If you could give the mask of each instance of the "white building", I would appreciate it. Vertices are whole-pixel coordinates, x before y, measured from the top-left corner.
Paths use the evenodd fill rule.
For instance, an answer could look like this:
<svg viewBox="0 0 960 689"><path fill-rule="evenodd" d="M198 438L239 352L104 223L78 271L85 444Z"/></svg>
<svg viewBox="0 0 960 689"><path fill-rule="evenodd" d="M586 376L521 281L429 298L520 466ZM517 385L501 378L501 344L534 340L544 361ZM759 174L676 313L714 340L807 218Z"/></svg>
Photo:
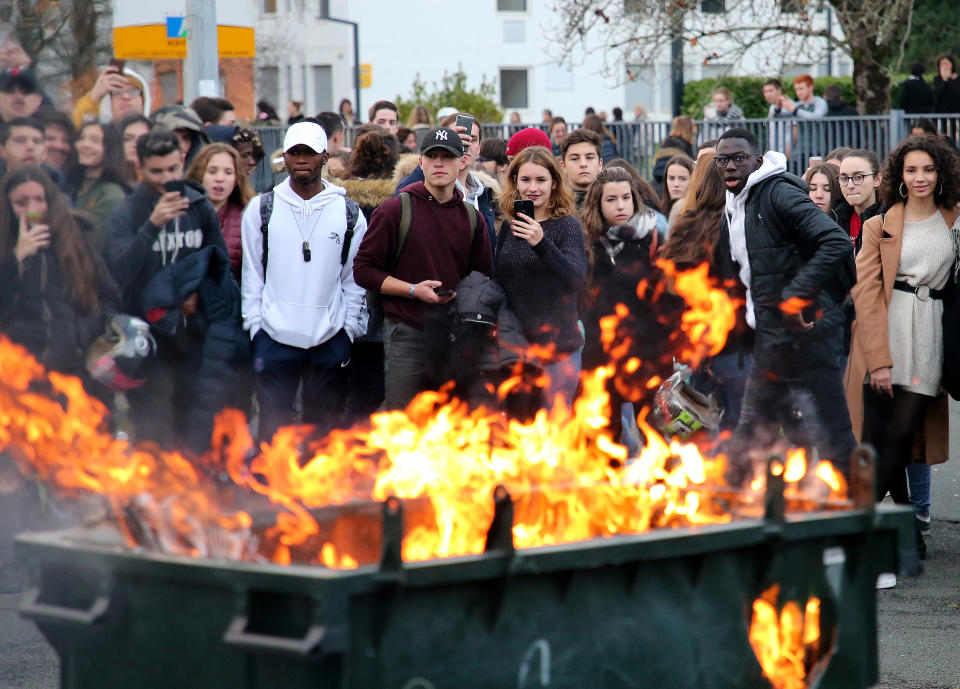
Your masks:
<svg viewBox="0 0 960 689"><path fill-rule="evenodd" d="M586 106L609 112L617 104L629 114L635 104L643 104L652 115L668 116L671 108L669 54L662 55L656 64L629 67L634 79L603 74L602 54L596 52L571 58L556 54L556 23L549 0L486 0L459 6L437 0L416 0L404 3L393 0L249 0L256 3L257 29L257 94L282 109L289 99L303 100L306 114L335 109L342 97L354 101L353 27L322 18L337 18L358 24L360 63L369 66L370 84L361 89L360 117L365 120L367 107L375 101L409 95L416 75L429 85L461 66L468 76L468 86L477 87L483 78L496 82L501 106L507 114L518 110L524 123L539 121L544 107L573 120L581 117ZM689 81L726 74L769 74L769 61L757 50L733 64L722 64L722 60L704 61L704 51L688 47L685 54L685 79ZM782 70L787 77L806 72L816 76L827 74L826 44ZM832 74L851 74L852 65L834 50ZM720 9L724 0L703 0L704 9ZM825 25L828 17L822 11L818 20Z"/></svg>

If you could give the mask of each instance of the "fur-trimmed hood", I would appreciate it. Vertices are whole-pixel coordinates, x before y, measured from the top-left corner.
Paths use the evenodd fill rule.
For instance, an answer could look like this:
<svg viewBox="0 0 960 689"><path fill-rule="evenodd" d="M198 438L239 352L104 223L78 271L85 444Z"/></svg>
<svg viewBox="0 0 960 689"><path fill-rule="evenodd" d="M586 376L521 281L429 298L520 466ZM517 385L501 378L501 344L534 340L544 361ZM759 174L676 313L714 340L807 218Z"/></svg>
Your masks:
<svg viewBox="0 0 960 689"><path fill-rule="evenodd" d="M400 156L394 170L392 181L395 187L400 181L411 173L419 165L419 155L415 153L409 153Z"/></svg>
<svg viewBox="0 0 960 689"><path fill-rule="evenodd" d="M371 211L393 195L396 184L392 179L355 179L343 180L331 178L331 182L345 188L348 198L354 201L364 209Z"/></svg>

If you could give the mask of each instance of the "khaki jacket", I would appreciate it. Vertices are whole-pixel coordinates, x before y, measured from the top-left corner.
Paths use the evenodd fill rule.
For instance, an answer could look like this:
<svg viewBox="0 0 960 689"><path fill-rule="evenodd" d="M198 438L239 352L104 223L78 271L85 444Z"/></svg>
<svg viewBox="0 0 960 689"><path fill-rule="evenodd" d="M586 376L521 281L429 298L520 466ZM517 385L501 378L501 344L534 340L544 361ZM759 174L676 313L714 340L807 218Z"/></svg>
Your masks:
<svg viewBox="0 0 960 689"><path fill-rule="evenodd" d="M904 204L900 202L888 210L884 216L875 216L864 223L862 231L863 243L856 260L857 272L857 283L852 291L857 320L853 323L851 349L844 381L853 430L859 441L861 435L863 420L863 382L868 373L893 364L890 352L887 311L898 269L903 238ZM928 464L944 463L949 458L948 417L947 395L942 392L928 408L924 426L925 456ZM945 221L951 228L957 217L957 211L940 209Z"/></svg>

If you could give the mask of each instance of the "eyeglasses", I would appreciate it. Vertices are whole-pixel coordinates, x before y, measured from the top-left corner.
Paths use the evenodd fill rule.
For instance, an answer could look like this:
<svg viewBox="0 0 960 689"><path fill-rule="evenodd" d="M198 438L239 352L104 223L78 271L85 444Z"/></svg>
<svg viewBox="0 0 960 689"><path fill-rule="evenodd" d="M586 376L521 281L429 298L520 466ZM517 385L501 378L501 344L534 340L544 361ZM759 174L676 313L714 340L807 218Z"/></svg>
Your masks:
<svg viewBox="0 0 960 689"><path fill-rule="evenodd" d="M130 88L111 92L111 97L122 97L133 98L141 94L140 90L134 87Z"/></svg>
<svg viewBox="0 0 960 689"><path fill-rule="evenodd" d="M850 181L856 186L861 186L866 177L874 176L874 173L857 173L851 176L843 175L842 174L838 177L840 185L847 185Z"/></svg>
<svg viewBox="0 0 960 689"><path fill-rule="evenodd" d="M734 162L735 166L743 166L752 156L745 154L736 154L732 156L723 156L719 155L714 159L717 166L724 168L732 161Z"/></svg>

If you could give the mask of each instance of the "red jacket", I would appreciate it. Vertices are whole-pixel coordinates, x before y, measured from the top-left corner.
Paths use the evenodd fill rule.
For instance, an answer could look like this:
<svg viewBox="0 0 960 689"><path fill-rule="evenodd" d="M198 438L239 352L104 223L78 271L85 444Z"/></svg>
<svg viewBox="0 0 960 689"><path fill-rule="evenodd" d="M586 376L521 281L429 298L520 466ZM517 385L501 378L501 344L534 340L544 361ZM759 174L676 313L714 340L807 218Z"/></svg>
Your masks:
<svg viewBox="0 0 960 689"><path fill-rule="evenodd" d="M241 236L241 224L243 207L229 201L217 211L220 222L222 234L227 247L232 273L239 284L241 277L242 253Z"/></svg>

